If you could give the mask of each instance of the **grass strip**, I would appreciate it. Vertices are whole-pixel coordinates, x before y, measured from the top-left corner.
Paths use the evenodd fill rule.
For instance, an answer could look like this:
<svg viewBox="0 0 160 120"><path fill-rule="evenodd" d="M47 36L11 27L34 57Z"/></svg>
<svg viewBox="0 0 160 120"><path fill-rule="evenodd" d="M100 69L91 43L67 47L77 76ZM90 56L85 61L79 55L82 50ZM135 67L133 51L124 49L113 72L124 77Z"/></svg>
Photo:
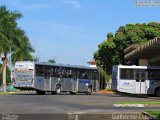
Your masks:
<svg viewBox="0 0 160 120"><path fill-rule="evenodd" d="M118 102L114 104L138 104L151 105L160 105L160 102L158 102L152 101L154 102L150 101L126 101L122 102Z"/></svg>
<svg viewBox="0 0 160 120"><path fill-rule="evenodd" d="M143 111L149 114L149 115L153 117L160 118L160 110L157 111L153 110L145 110Z"/></svg>

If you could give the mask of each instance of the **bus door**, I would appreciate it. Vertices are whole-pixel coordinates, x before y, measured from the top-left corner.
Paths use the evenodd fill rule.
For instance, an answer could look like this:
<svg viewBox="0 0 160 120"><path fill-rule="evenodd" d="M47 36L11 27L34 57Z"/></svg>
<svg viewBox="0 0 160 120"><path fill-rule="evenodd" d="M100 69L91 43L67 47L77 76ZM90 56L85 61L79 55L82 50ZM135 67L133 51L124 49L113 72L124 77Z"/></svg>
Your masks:
<svg viewBox="0 0 160 120"><path fill-rule="evenodd" d="M45 75L44 88L45 91L51 91L51 69L49 67L45 69Z"/></svg>
<svg viewBox="0 0 160 120"><path fill-rule="evenodd" d="M135 74L136 84L136 93L139 94L145 94L146 92L146 85L145 81L146 79L146 71L144 70L136 70Z"/></svg>
<svg viewBox="0 0 160 120"><path fill-rule="evenodd" d="M78 91L78 80L76 78L72 78L72 91Z"/></svg>

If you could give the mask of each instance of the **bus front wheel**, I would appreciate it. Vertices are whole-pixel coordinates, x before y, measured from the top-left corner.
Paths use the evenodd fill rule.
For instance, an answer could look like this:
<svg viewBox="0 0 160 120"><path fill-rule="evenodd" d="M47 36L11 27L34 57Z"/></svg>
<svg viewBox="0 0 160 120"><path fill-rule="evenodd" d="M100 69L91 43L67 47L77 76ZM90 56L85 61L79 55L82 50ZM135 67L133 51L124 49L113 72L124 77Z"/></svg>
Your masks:
<svg viewBox="0 0 160 120"><path fill-rule="evenodd" d="M37 90L36 89L36 93L39 95L45 95L46 92L45 91Z"/></svg>
<svg viewBox="0 0 160 120"><path fill-rule="evenodd" d="M160 87L155 90L155 95L156 97L160 97Z"/></svg>
<svg viewBox="0 0 160 120"><path fill-rule="evenodd" d="M87 95L91 95L92 91L92 86L88 86L87 92L86 93Z"/></svg>
<svg viewBox="0 0 160 120"><path fill-rule="evenodd" d="M61 93L61 85L56 85L55 93L58 95Z"/></svg>

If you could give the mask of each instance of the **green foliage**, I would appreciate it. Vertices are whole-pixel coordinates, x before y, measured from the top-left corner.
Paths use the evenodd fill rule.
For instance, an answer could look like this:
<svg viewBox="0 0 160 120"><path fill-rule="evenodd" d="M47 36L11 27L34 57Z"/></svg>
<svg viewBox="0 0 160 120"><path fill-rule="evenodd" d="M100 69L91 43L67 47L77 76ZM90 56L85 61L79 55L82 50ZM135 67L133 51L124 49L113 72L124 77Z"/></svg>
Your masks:
<svg viewBox="0 0 160 120"><path fill-rule="evenodd" d="M55 59L50 59L49 58L48 63L56 63Z"/></svg>
<svg viewBox="0 0 160 120"><path fill-rule="evenodd" d="M107 39L98 45L98 49L94 54L94 58L96 61L98 66L100 66L102 65L106 67L107 73L111 73L112 66L118 64L126 64L126 62L124 58L124 49L135 43L138 43L143 44L152 39L155 37L160 37L160 23L155 22L151 22L146 24L147 23L139 24L141 23L133 24L127 24L124 26L120 26L116 32L114 33L116 34L108 33L107 35Z"/></svg>
<svg viewBox="0 0 160 120"><path fill-rule="evenodd" d="M39 57L35 56L33 56L33 60L31 61L38 62L39 62Z"/></svg>
<svg viewBox="0 0 160 120"><path fill-rule="evenodd" d="M21 18L22 16L22 14L16 11L13 11L7 10L6 6L0 6L0 44L0 53L3 52L6 54L8 54L10 51L11 48L13 53L12 55L13 59L12 60L13 64L16 60L31 60L33 59L31 53L32 52L34 52L34 50L31 46L31 44L28 37L27 37L25 32L19 26L18 28L17 20Z"/></svg>

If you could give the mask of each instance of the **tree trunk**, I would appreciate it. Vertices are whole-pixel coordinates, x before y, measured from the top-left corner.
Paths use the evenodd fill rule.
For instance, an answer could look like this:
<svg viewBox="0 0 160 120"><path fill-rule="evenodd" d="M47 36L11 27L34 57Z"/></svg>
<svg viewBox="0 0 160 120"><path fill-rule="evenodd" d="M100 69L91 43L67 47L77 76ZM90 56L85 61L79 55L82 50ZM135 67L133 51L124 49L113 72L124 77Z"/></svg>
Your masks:
<svg viewBox="0 0 160 120"><path fill-rule="evenodd" d="M6 92L6 64L4 60L3 62L4 66L3 71L3 92Z"/></svg>
<svg viewBox="0 0 160 120"><path fill-rule="evenodd" d="M3 85L2 83L3 87L3 92L6 92L6 71L7 59L4 59L3 62L1 69L1 70L3 73Z"/></svg>

